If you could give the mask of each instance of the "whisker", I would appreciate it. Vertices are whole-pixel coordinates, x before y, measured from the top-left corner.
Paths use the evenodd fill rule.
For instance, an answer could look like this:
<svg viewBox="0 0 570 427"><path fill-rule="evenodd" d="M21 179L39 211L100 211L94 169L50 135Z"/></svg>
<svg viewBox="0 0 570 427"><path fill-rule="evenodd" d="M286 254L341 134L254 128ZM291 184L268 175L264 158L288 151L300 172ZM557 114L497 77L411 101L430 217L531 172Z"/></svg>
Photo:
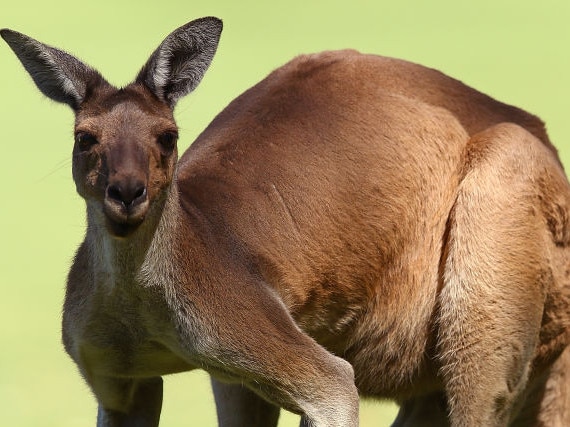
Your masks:
<svg viewBox="0 0 570 427"><path fill-rule="evenodd" d="M64 168L68 168L71 163L71 159L67 158L57 163L52 170L47 173L39 178L38 178L37 182L41 182L52 176Z"/></svg>

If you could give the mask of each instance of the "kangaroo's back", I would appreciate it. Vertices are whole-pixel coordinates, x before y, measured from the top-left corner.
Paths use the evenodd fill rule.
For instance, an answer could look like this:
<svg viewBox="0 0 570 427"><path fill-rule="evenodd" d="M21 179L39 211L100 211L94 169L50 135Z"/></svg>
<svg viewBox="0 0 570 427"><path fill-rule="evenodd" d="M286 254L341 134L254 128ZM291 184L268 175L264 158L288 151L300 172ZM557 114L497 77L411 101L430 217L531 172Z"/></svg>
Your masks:
<svg viewBox="0 0 570 427"><path fill-rule="evenodd" d="M446 109L456 118L471 136L498 123L511 122L524 128L539 139L555 153L557 149L551 144L541 119L519 108L496 100L437 70L400 59L360 53L351 49L299 56L273 72L269 76L237 98L210 124L209 130L223 128L225 124L256 115L267 124L274 118L283 119L280 115L285 111L294 111L300 116L310 111L314 105L305 105L310 97L308 93L300 93L301 88L316 96L332 96L341 98L366 91L396 95ZM330 108L341 114L340 107L331 102ZM207 129L195 144L209 134ZM327 112L319 111L321 118Z"/></svg>

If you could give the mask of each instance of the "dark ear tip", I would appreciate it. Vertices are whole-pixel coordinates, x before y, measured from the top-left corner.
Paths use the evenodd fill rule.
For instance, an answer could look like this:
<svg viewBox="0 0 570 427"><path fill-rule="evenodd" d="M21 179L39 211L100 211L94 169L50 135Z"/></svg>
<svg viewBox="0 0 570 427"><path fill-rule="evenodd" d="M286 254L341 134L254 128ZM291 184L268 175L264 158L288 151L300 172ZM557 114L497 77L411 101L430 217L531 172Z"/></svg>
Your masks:
<svg viewBox="0 0 570 427"><path fill-rule="evenodd" d="M15 31L5 28L1 29L0 30L0 35L4 40L8 42L8 39L12 37L9 37L17 34Z"/></svg>
<svg viewBox="0 0 570 427"><path fill-rule="evenodd" d="M198 22L202 21L204 22L208 22L212 24L217 25L221 27L223 24L223 20L214 16L208 16L206 17L199 18L195 20L194 21L194 22Z"/></svg>
<svg viewBox="0 0 570 427"><path fill-rule="evenodd" d="M212 16L207 16L209 17L205 17L194 20L188 23L187 25L203 25L209 27L209 29L217 31L219 33L221 33L223 28L223 21L219 18Z"/></svg>
<svg viewBox="0 0 570 427"><path fill-rule="evenodd" d="M34 42L35 40L28 36L19 32L10 29L4 28L0 30L0 35L11 47L15 44L20 44L23 42Z"/></svg>

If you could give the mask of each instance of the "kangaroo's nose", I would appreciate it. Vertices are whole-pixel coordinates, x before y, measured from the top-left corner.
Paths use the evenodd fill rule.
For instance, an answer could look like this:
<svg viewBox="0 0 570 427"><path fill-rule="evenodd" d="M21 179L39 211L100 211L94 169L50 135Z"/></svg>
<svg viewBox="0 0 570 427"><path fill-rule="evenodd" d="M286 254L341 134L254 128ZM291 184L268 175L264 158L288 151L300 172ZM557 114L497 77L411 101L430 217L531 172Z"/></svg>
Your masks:
<svg viewBox="0 0 570 427"><path fill-rule="evenodd" d="M145 184L137 180L123 180L125 181L112 183L107 187L106 194L107 198L124 205L127 209L133 207L145 201L147 196L147 192Z"/></svg>

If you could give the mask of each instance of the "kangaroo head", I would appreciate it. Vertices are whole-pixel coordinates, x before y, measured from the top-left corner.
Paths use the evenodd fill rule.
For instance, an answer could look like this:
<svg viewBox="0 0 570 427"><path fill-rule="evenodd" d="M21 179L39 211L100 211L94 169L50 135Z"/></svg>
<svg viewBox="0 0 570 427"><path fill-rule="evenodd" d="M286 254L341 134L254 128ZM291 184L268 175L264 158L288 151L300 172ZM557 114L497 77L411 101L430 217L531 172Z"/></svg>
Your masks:
<svg viewBox="0 0 570 427"><path fill-rule="evenodd" d="M209 17L192 21L171 33L153 53L134 81L123 88L112 87L98 72L70 54L46 45L20 33L10 30L1 30L0 33L16 54L40 90L51 99L68 104L75 112L75 142L73 150L73 177L79 194L86 200L89 210L104 223L111 235L118 237L128 237L143 223L151 207L164 197L173 179L177 156L178 129L173 116L174 106L179 99L194 90L203 77L215 54L222 28L222 22L216 18Z"/></svg>

